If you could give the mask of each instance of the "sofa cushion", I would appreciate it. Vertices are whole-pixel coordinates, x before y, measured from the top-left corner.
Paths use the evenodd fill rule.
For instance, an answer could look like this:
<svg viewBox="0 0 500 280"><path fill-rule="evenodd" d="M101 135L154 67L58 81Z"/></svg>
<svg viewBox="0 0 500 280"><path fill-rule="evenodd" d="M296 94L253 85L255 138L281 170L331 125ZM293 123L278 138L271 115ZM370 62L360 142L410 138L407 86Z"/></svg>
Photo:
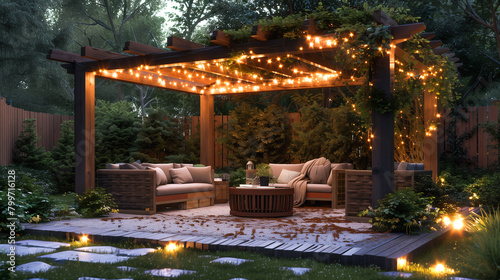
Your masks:
<svg viewBox="0 0 500 280"><path fill-rule="evenodd" d="M407 166L406 170L424 170L424 164L422 163L408 163Z"/></svg>
<svg viewBox="0 0 500 280"><path fill-rule="evenodd" d="M176 184L193 183L193 178L187 167L182 167L184 168L178 168L170 169L170 174L172 177L173 182Z"/></svg>
<svg viewBox="0 0 500 280"><path fill-rule="evenodd" d="M353 169L353 167L351 163L332 163L331 165L331 169Z"/></svg>
<svg viewBox="0 0 500 280"><path fill-rule="evenodd" d="M147 169L151 170L155 170L156 172L156 186L163 185L167 184L167 178L165 174L161 168L157 167L149 167L148 165Z"/></svg>
<svg viewBox="0 0 500 280"><path fill-rule="evenodd" d="M193 167L194 165L195 164L180 163L173 163L175 169L176 168L189 167Z"/></svg>
<svg viewBox="0 0 500 280"><path fill-rule="evenodd" d="M130 163L138 169L140 170L144 170L148 167L142 165L142 164L136 161L137 162Z"/></svg>
<svg viewBox="0 0 500 280"><path fill-rule="evenodd" d="M202 183L188 183L186 184L173 184L161 185L157 187L157 194L158 196L179 194L190 193L210 191L214 191L214 187L212 184Z"/></svg>
<svg viewBox="0 0 500 280"><path fill-rule="evenodd" d="M281 183L286 184L301 174L301 172L288 170L289 169L283 169L280 174L277 180L278 183Z"/></svg>
<svg viewBox="0 0 500 280"><path fill-rule="evenodd" d="M283 169L288 169L286 170L299 172L303 169L301 168L305 165L303 163L297 164L274 164L272 163L268 165L272 168L271 169L274 177L279 178Z"/></svg>
<svg viewBox="0 0 500 280"><path fill-rule="evenodd" d="M128 163L123 163L125 164L120 164L119 167L119 169L129 169L138 170L138 169L135 165Z"/></svg>
<svg viewBox="0 0 500 280"><path fill-rule="evenodd" d="M157 167L161 169L164 173L167 179L167 180L166 184L173 183L173 181L169 170L174 168L174 167L173 163L162 164L144 163L143 162L143 166L150 167Z"/></svg>
<svg viewBox="0 0 500 280"><path fill-rule="evenodd" d="M185 168L187 168L191 175L194 183L212 183L211 168L210 166L202 167L189 167L189 166Z"/></svg>
<svg viewBox="0 0 500 280"><path fill-rule="evenodd" d="M400 163L399 164L397 168L397 170L407 170L407 167L408 163L404 161Z"/></svg>
<svg viewBox="0 0 500 280"><path fill-rule="evenodd" d="M309 177L314 184L326 184L329 176L330 175L331 167L330 165L325 166L321 165L322 166L313 166L308 174Z"/></svg>
<svg viewBox="0 0 500 280"><path fill-rule="evenodd" d="M306 192L323 193L330 193L332 192L332 188L330 185L324 184L319 184L309 183L311 184L307 184Z"/></svg>
<svg viewBox="0 0 500 280"><path fill-rule="evenodd" d="M106 169L120 169L120 165L119 164L107 163L105 166Z"/></svg>

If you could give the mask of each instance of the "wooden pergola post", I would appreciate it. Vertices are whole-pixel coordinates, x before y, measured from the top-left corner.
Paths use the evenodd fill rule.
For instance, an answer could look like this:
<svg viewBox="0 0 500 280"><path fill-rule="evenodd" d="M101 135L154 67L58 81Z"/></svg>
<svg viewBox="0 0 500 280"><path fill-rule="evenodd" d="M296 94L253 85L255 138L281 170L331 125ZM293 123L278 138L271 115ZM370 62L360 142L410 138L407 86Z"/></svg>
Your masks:
<svg viewBox="0 0 500 280"><path fill-rule="evenodd" d="M424 123L426 127L426 134L424 138L424 145L423 149L424 159L424 169L428 170L432 170L432 177L434 181L437 179L439 173L438 164L438 134L437 125L433 123L437 120L438 109L437 106L437 97L435 93L425 90L424 95Z"/></svg>
<svg viewBox="0 0 500 280"><path fill-rule="evenodd" d="M210 94L204 94L200 96L200 163L213 168L215 167L215 154L214 150L215 146L214 123L214 96Z"/></svg>
<svg viewBox="0 0 500 280"><path fill-rule="evenodd" d="M95 186L95 75L91 72L86 72L84 68L75 62L75 90L74 94L75 104L75 188L76 193L80 194L84 193L87 189L93 190Z"/></svg>
<svg viewBox="0 0 500 280"><path fill-rule="evenodd" d="M372 114L373 129L372 160L372 206L377 206L378 200L382 199L385 195L394 191L394 112L388 112L383 114L375 110ZM374 87L383 92L386 99L391 100L394 86L394 52L392 49L389 53L376 59L374 63L373 74L373 83Z"/></svg>

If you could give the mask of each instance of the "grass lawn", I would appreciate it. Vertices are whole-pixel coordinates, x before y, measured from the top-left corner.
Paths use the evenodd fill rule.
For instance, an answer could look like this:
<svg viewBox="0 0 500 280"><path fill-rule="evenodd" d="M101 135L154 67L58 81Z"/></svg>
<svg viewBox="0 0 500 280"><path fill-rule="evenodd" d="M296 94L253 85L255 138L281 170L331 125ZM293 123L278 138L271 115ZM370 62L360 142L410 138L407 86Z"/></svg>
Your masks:
<svg viewBox="0 0 500 280"><path fill-rule="evenodd" d="M164 277L145 275L144 271L149 269L176 268L196 271L195 274L181 276L175 279L212 279L216 280L237 278L256 279L360 279L395 279L379 274L380 270L372 267L342 266L338 264L326 264L310 260L298 259L281 259L271 258L260 254L240 251L222 252L209 252L190 249L180 249L174 253L161 249L153 253L115 264L98 264L79 262L56 263L45 259L36 258L40 255L25 256L16 258L17 265L33 261L43 261L52 265L58 265L60 268L34 274L11 273L0 275L1 280L8 276L14 279L43 278L52 280L65 279L76 279L83 276L113 279L123 278L144 279L167 279ZM134 248L149 247L138 244L127 242L116 243L82 244L78 242L71 242L71 247L57 250L69 250L79 247L93 245L107 245L122 248ZM238 266L227 264L209 263L219 257L235 257L253 260L253 262L244 263ZM282 267L301 267L312 268L305 275L297 276L290 271L283 270ZM447 279L444 277L437 277L431 274L416 275L410 279ZM23 239L38 239L42 240L66 242L66 240L32 236L24 236ZM117 270L118 266L136 267L138 271L126 272ZM0 261L7 261L7 255L2 255Z"/></svg>

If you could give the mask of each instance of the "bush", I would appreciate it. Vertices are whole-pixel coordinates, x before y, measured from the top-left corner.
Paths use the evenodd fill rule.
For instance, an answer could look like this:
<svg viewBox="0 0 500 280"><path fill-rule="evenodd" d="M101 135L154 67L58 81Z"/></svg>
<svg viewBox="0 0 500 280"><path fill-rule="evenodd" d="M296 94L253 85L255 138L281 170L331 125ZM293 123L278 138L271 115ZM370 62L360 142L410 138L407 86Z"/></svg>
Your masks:
<svg viewBox="0 0 500 280"><path fill-rule="evenodd" d="M111 194L107 193L103 188L97 188L94 190L86 190L83 195L77 195L76 199L77 207L77 212L81 214L87 218L97 217L101 217L107 215L111 212L117 212L117 206L113 199Z"/></svg>
<svg viewBox="0 0 500 280"><path fill-rule="evenodd" d="M74 191L75 187L75 154L73 121L66 121L61 124L61 136L58 140L57 144L50 153L52 160L51 168L57 183L57 193L64 193L70 191Z"/></svg>
<svg viewBox="0 0 500 280"><path fill-rule="evenodd" d="M20 165L31 168L40 169L45 167L48 159L48 155L45 151L45 147L38 147L39 142L40 138L36 131L36 119L25 119L23 122L23 129L16 142L14 149L13 162Z"/></svg>
<svg viewBox="0 0 500 280"><path fill-rule="evenodd" d="M246 170L242 168L240 168L235 171L231 173L230 178L230 187L237 187L241 184L245 184L246 182Z"/></svg>
<svg viewBox="0 0 500 280"><path fill-rule="evenodd" d="M381 231L388 231L412 233L419 233L424 230L434 229L436 219L439 213L437 209L433 209L431 205L433 199L423 197L410 189L403 189L387 195L379 201L379 207L375 209L370 208L361 212L359 216L368 216L372 217L370 220L374 230Z"/></svg>
<svg viewBox="0 0 500 280"><path fill-rule="evenodd" d="M424 197L431 199L433 206L439 209L444 213L449 214L455 214L457 211L457 203L447 192L441 181L434 182L431 176L418 176L412 189L417 193Z"/></svg>
<svg viewBox="0 0 500 280"><path fill-rule="evenodd" d="M475 214L472 220L468 224L467 231L472 235L466 246L467 255L463 258L467 260L464 264L472 271L486 279L500 279L500 213L498 207L497 209L490 212L485 212L483 211L481 216Z"/></svg>
<svg viewBox="0 0 500 280"><path fill-rule="evenodd" d="M466 190L470 197L470 199L474 206L478 206L482 205L487 208L492 209L498 208L500 201L500 172L497 172L490 175L486 175L479 179L475 182L467 187Z"/></svg>

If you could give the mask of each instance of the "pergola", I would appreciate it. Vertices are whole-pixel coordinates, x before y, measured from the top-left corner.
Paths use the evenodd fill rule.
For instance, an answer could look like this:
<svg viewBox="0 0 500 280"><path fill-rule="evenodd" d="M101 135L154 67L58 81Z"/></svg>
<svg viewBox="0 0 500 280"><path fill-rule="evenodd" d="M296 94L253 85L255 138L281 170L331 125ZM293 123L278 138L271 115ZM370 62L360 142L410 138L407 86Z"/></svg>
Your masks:
<svg viewBox="0 0 500 280"><path fill-rule="evenodd" d="M201 143L200 160L202 164L214 166L214 95L257 93L271 91L340 87L351 85L363 85L365 77L350 77L342 73L342 66L331 59L331 52L337 48L337 37L333 34L324 34L316 28L313 20L304 20L304 36L296 39L270 39L270 34L260 26L255 26L252 34L253 42L234 44L228 35L219 30L212 33L211 42L216 45L207 47L176 37L169 37L167 44L169 51L131 41L125 43L124 51L130 55L111 52L87 46L83 47L80 55L53 49L48 54L47 59L65 62L62 66L75 76L75 125L76 193L82 193L95 185L95 77L200 95L200 133ZM394 113L382 114L374 111L372 116L373 126L372 156L373 184L373 204L394 189ZM395 57L409 56L398 45L425 29L425 25L421 23L398 25L381 10L374 12L374 22L388 26L393 37L390 50L374 62L371 83L382 90L387 98L391 98L394 85ZM438 170L437 132L433 131L425 137L424 158L425 169L431 169L435 177ZM424 96L424 121L435 120L437 113L437 98L427 91ZM441 41L429 41L435 54L445 54L449 49L439 48ZM410 57L419 70L426 72L428 68L415 58ZM229 64L237 64L239 69L248 69L253 71L237 71ZM422 37L429 39L433 37L433 33L420 33ZM282 63L282 58L286 58L287 64ZM344 40L349 40L348 34Z"/></svg>

